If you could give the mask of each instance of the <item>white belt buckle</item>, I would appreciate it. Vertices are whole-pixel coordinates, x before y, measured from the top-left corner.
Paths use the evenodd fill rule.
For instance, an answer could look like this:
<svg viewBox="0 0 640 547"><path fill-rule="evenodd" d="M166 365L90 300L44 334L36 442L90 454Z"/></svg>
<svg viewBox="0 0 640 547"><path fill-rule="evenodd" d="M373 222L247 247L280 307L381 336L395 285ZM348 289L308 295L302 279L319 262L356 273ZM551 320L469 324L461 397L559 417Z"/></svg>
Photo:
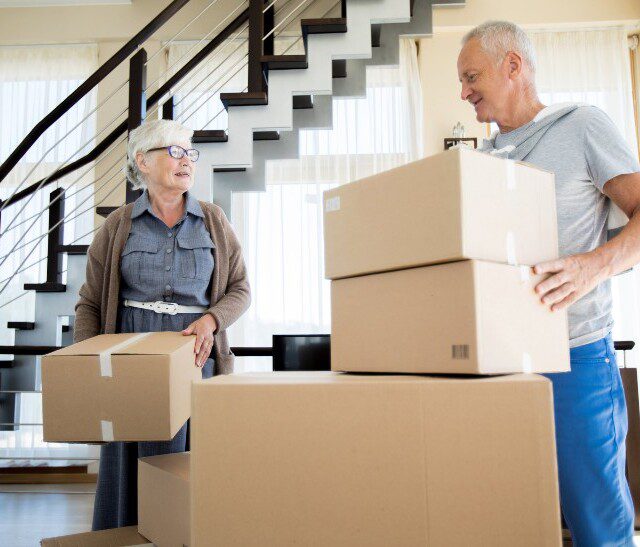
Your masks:
<svg viewBox="0 0 640 547"><path fill-rule="evenodd" d="M172 315L176 315L178 312L178 305L175 303L166 303L162 301L157 301L153 303L153 311L157 313L164 313Z"/></svg>

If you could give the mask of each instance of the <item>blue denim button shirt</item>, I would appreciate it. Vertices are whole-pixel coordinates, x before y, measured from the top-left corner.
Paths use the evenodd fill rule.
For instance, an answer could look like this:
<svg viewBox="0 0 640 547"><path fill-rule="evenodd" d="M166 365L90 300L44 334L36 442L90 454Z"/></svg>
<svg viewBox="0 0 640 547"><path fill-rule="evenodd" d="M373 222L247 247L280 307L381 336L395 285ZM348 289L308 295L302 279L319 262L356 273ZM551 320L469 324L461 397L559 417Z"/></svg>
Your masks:
<svg viewBox="0 0 640 547"><path fill-rule="evenodd" d="M163 301L186 305L210 306L209 287L214 267L213 243L204 223L204 217L199 202L187 192L185 214L175 226L169 228L153 213L147 190L134 203L131 231L124 247L121 259L121 302L126 299L146 302ZM153 311L123 306L121 315L120 332L143 332L180 331L203 314L158 314Z"/></svg>

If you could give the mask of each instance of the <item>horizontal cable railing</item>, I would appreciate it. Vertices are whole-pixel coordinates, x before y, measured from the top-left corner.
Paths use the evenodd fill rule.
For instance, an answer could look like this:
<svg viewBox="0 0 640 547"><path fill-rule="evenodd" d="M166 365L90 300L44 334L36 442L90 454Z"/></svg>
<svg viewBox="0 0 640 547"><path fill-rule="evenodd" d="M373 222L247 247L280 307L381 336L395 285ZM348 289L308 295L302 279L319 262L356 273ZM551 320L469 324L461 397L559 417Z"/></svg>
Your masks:
<svg viewBox="0 0 640 547"><path fill-rule="evenodd" d="M203 125L202 129L206 129L211 124L225 111L225 108L221 108L216 114ZM280 55L284 55L294 47L302 40L302 36L299 36L296 40L291 43L286 49L284 49ZM325 12L322 15L323 18L327 16L332 11L341 4L341 0L338 0ZM291 21L276 36L277 37L281 34L283 34L294 21ZM190 119L192 115L182 119L183 111L178 119L183 123ZM247 65L247 61L233 74L227 80L227 82L241 69ZM301 15L313 4L312 0L299 15ZM209 96L214 96L220 90L219 88L209 93ZM241 92L246 92L249 87L244 87ZM271 6L276 2L273 2L269 5ZM268 37L266 35L263 41ZM288 3L292 0L288 0L287 3Z"/></svg>
<svg viewBox="0 0 640 547"><path fill-rule="evenodd" d="M125 60L139 49L142 44L187 4L190 0L174 0L157 16L98 69L51 112L34 127L0 166L0 182L4 180L9 173L42 134L67 112L81 99L85 96Z"/></svg>
<svg viewBox="0 0 640 547"><path fill-rule="evenodd" d="M194 116L222 91L255 90L256 74L255 33L250 28L250 15L255 20L255 2L251 0L252 13L246 0L239 3L183 53L167 55L166 67L156 73L151 84L144 84L145 77L134 70L144 70L175 44L196 21L200 21L220 0L208 1L187 24L176 32L147 58L144 43L190 1L175 0L31 130L0 166L0 188L10 173L16 180L8 196L0 201L0 213L7 219L0 223L0 239L11 242L11 250L4 246L0 255L0 270L5 269L0 285L0 309L8 307L30 293L26 290L15 295L16 277L22 274L33 277L35 271L47 260L47 283L52 275L61 285L68 268L62 259L51 267L50 256L38 254L48 237L51 252L51 242L60 237L59 245L70 246L89 239L100 227L80 229L77 221L100 205L115 201L121 206L125 202L112 196L127 186L121 168L126 158L127 133L148 117L158 116L160 110L170 98L173 108L179 108L178 120L204 130L226 111L222 107L203 125L210 111L194 122ZM19 177L12 171L44 132L64 116L77 101L86 96L117 67L129 59L129 77L109 87L111 91L95 102L81 121L76 121L49 145L39 159L27 165L26 174ZM270 43L269 55L274 53L274 39L281 37L312 5L314 0L273 0L260 6L266 29L260 31L262 43ZM46 156L97 114L107 110L113 111L106 123L101 120L91 136L82 136L72 153L65 152L49 174L42 176ZM15 428L41 428L41 417L33 412L22 416L3 415L0 426ZM271 355L271 348L232 348L237 355ZM114 108L112 104L127 85L130 91L128 108ZM16 400L24 394L39 396L40 391L0 390L0 394ZM234 80L249 64L247 86L237 85ZM36 346L10 347L21 355L35 355ZM32 453L23 452L9 459L52 460L56 457L34 458ZM61 227L70 223L75 230L67 242ZM280 55L285 54L303 39L299 35ZM45 212L57 209L57 213L50 213L48 226L43 226ZM44 190L56 183L56 190L46 197ZM341 4L338 0L322 17ZM131 115L136 106L141 119ZM267 74L257 67L266 83ZM67 251L78 254L83 248ZM75 458L66 456L59 459L70 460ZM40 178L33 183L35 172ZM39 211L31 212L37 204ZM86 456L76 460L90 460ZM241 50L248 46L249 52Z"/></svg>
<svg viewBox="0 0 640 547"><path fill-rule="evenodd" d="M22 202L20 210L14 214L6 226L0 225L0 237L20 226L26 226L10 251L0 256L0 268L11 256L22 250L26 255L11 275L0 280L0 295L4 293L16 276L37 266L47 259L46 255L27 264L33 253L43 243L45 238L60 226L78 217L103 203L119 188L123 188L121 179L98 201L83 209L81 203L65 214L60 220L39 236L33 237L31 230L56 200L71 198L89 187L92 191L91 199L117 177L119 170L109 176L113 168L122 164L127 152L122 153L103 173L84 186L75 187L84 177L88 175L126 141L127 119L117 122L131 109L123 109L75 153L68 157L49 175L25 189L21 189L25 182L34 171L35 166L15 189L12 195L0 202L0 212L7 207ZM182 106L178 120L185 124L212 97L219 93L248 63L248 53L237 59L232 59L240 48L247 44L248 38L237 40L249 27L249 11L244 0L210 31L169 66L150 84L144 87L144 92L149 91L162 80L164 81L147 100L147 116L156 115L165 97L172 97L189 85L188 89L173 106ZM294 0L286 0L276 11L274 0L261 10L263 14L273 7L273 21L276 14L280 17L279 23L270 27L262 38L263 42L281 35L312 5L313 1L303 0L287 13L286 9ZM49 184L60 181L65 176L89 164L87 169L72 182L63 184L63 191L54 198L39 212L22 219L22 213L35 195ZM145 66L162 52L167 50L184 31L185 26L144 62ZM80 158L74 159L87 146L109 130L109 134L89 153ZM182 61L235 15L234 19L181 66ZM130 82L129 78L92 109L91 114ZM213 0L188 23L187 27L202 16L217 0ZM230 59L232 63L212 82L207 82L215 72L225 65ZM221 108L202 128L209 127L226 109ZM96 232L96 227L73 241L70 245ZM301 40L300 36L281 53L286 53ZM5 307L24 295L19 295L0 305ZM188 2L184 1L171 4L175 9L177 5L183 6ZM210 85L202 91L201 86L205 81ZM339 0L322 17L340 4ZM135 51L140 51L143 42L137 44ZM205 75L195 82L197 74ZM23 241L28 234L32 236L27 241Z"/></svg>
<svg viewBox="0 0 640 547"><path fill-rule="evenodd" d="M229 25L214 38L150 96L147 101L148 109L160 102L171 91L174 86L188 75L238 27L248 19L248 10L245 10L235 18ZM60 168L44 179L19 192L15 193L0 204L0 211L5 207L30 195L44 186L58 180L70 172L89 163L94 160L97 154L90 153L67 165L68 169ZM129 123L125 119L96 146L96 150L103 150L118 137L126 132ZM118 115L121 116L127 111L123 111Z"/></svg>
<svg viewBox="0 0 640 547"><path fill-rule="evenodd" d="M31 228L35 225L37 221L48 209L52 203L62 198L65 194L61 193L41 211L14 244L13 249L4 258L0 258L0 267L3 265L7 257L14 252L17 246L28 233ZM100 158L100 160L94 165L97 165L106 159L110 154L116 150L118 146L126 141L126 136L115 143L109 151ZM93 166L86 170L70 184L66 187L65 192L74 186L95 168ZM111 169L114 165L118 164L125 158L122 154L110 168L107 171ZM99 177L84 187L85 188L96 185L94 184L102 177ZM24 210L24 205L22 208L12 219L16 219L22 210ZM93 195L103 187L103 185L93 191ZM43 234L39 241L51 231L50 229L47 233ZM0 294L2 293L2 289L0 289Z"/></svg>

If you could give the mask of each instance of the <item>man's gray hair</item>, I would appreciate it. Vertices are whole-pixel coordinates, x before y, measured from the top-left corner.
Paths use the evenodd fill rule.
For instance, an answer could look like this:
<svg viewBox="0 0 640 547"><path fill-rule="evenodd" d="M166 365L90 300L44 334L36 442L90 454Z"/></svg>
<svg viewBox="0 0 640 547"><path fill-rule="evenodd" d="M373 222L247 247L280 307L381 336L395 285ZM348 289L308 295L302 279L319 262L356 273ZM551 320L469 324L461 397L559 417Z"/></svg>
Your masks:
<svg viewBox="0 0 640 547"><path fill-rule="evenodd" d="M483 49L495 59L497 63L501 62L507 53L511 51L519 54L532 71L535 73L536 65L536 57L535 50L531 41L523 29L517 25L513 23L505 21L487 21L468 32L463 38L462 42L463 46L471 39L478 38Z"/></svg>
<svg viewBox="0 0 640 547"><path fill-rule="evenodd" d="M193 130L188 128L173 120L156 119L146 121L141 125L133 130L129 135L126 164L124 168L125 176L131 183L133 189L144 189L148 185L136 162L136 155L141 152L146 153L149 149L178 144L185 141L190 143L193 135Z"/></svg>

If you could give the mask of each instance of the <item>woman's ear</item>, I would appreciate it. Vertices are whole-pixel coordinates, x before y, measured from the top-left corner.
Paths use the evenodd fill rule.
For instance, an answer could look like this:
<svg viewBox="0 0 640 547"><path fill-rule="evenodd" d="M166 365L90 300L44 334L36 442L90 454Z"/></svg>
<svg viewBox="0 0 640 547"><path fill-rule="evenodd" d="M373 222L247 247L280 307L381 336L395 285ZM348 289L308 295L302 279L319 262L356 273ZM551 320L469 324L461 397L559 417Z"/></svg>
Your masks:
<svg viewBox="0 0 640 547"><path fill-rule="evenodd" d="M142 173L147 174L149 173L149 168L145 154L142 152L138 152L136 155L136 163L138 167L138 168Z"/></svg>

